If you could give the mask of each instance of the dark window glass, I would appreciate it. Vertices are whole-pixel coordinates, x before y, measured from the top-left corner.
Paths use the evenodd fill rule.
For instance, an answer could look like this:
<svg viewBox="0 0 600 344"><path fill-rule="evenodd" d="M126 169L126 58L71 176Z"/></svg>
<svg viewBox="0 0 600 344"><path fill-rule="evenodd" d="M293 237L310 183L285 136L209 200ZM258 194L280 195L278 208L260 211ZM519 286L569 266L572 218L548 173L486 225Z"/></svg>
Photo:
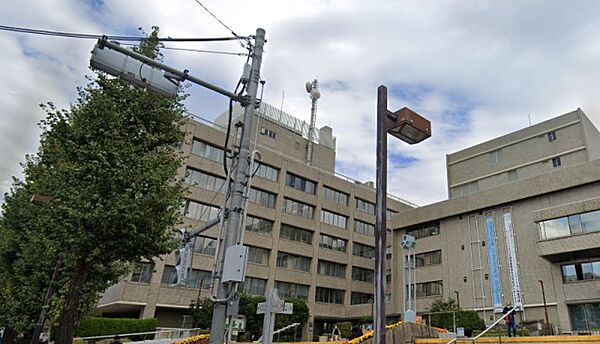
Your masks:
<svg viewBox="0 0 600 344"><path fill-rule="evenodd" d="M275 208L276 194L261 190L253 188L251 188L248 197L248 201L264 207L271 208Z"/></svg>
<svg viewBox="0 0 600 344"><path fill-rule="evenodd" d="M150 283L151 278L154 268L154 264L150 262L141 262L137 263L132 274L131 282L146 283Z"/></svg>
<svg viewBox="0 0 600 344"><path fill-rule="evenodd" d="M283 299L297 298L306 299L308 298L309 286L307 285L292 283L287 282L275 281L275 288L277 289L279 297Z"/></svg>
<svg viewBox="0 0 600 344"><path fill-rule="evenodd" d="M261 296L265 296L266 282L268 282L264 279L250 277L246 277L244 282L241 283L241 287L242 293L253 295Z"/></svg>
<svg viewBox="0 0 600 344"><path fill-rule="evenodd" d="M375 215L375 204L359 198L356 198L356 209L357 209L363 212L373 215Z"/></svg>
<svg viewBox="0 0 600 344"><path fill-rule="evenodd" d="M319 247L334 250L341 252L346 252L346 248L347 242L346 240L323 234L320 234L320 240Z"/></svg>
<svg viewBox="0 0 600 344"><path fill-rule="evenodd" d="M375 248L370 246L361 244L354 242L353 245L353 255L365 258L371 259L375 259Z"/></svg>
<svg viewBox="0 0 600 344"><path fill-rule="evenodd" d="M277 183L279 170L270 166L260 163L258 163L258 168L256 172L255 176L259 177L276 182Z"/></svg>
<svg viewBox="0 0 600 344"><path fill-rule="evenodd" d="M366 269L358 267L353 267L352 270L352 279L355 281L369 282L372 283L373 281L374 275L374 271L370 269Z"/></svg>
<svg viewBox="0 0 600 344"><path fill-rule="evenodd" d="M280 267L289 269L294 270L306 272L310 272L311 258L293 254L282 252L278 252L277 261L277 266Z"/></svg>
<svg viewBox="0 0 600 344"><path fill-rule="evenodd" d="M261 234L269 234L272 232L273 222L268 220L255 217L248 215L246 221L245 230Z"/></svg>
<svg viewBox="0 0 600 344"><path fill-rule="evenodd" d="M406 234L413 236L418 239L419 238L425 238L425 237L438 235L440 232L440 228L439 223L433 223L431 224L421 225L417 227L411 228L406 229Z"/></svg>
<svg viewBox="0 0 600 344"><path fill-rule="evenodd" d="M212 238L200 236L195 239L194 248L194 252L206 255L213 256L215 255L216 251L217 240Z"/></svg>
<svg viewBox="0 0 600 344"><path fill-rule="evenodd" d="M327 261L319 260L318 263L318 274L331 276L334 277L345 278L346 265Z"/></svg>
<svg viewBox="0 0 600 344"><path fill-rule="evenodd" d="M561 158L559 157L554 157L556 158L552 158L552 163L553 167L557 167L561 166Z"/></svg>
<svg viewBox="0 0 600 344"><path fill-rule="evenodd" d="M419 267L431 265L436 265L441 264L441 250L436 250L438 251L434 251L422 253L415 255L415 261L416 267Z"/></svg>
<svg viewBox="0 0 600 344"><path fill-rule="evenodd" d="M600 303L586 303L584 304L568 305L569 313L573 330L582 331L591 331L600 328Z"/></svg>
<svg viewBox="0 0 600 344"><path fill-rule="evenodd" d="M373 295L371 294L356 292L351 292L351 305L366 304L372 303L373 301Z"/></svg>
<svg viewBox="0 0 600 344"><path fill-rule="evenodd" d="M269 263L269 255L270 251L267 249L251 246L249 246L248 258L248 262L264 265L268 265Z"/></svg>
<svg viewBox="0 0 600 344"><path fill-rule="evenodd" d="M373 237L375 234L374 235L375 228L373 224L368 223L358 220L354 220L354 231L357 233Z"/></svg>
<svg viewBox="0 0 600 344"><path fill-rule="evenodd" d="M280 238L286 239L305 244L311 245L312 243L313 232L297 227L285 224L282 224L280 231Z"/></svg>
<svg viewBox="0 0 600 344"><path fill-rule="evenodd" d="M317 287L316 292L315 301L317 302L337 304L344 304L344 290L333 289L321 287Z"/></svg>
<svg viewBox="0 0 600 344"><path fill-rule="evenodd" d="M345 206L349 205L348 204L348 194L344 193L328 187L324 185L324 198L330 201L341 204Z"/></svg>
<svg viewBox="0 0 600 344"><path fill-rule="evenodd" d="M548 132L547 137L548 137L548 141L551 142L556 140L557 139L556 132L554 131L550 131L552 132Z"/></svg>
<svg viewBox="0 0 600 344"><path fill-rule="evenodd" d="M300 202L285 198L284 201L283 209L285 213L291 214L309 219L314 219L314 206L310 205Z"/></svg>
<svg viewBox="0 0 600 344"><path fill-rule="evenodd" d="M304 192L310 194L314 195L316 190L316 183L305 178L289 173L288 173L286 177L286 184L287 186Z"/></svg>

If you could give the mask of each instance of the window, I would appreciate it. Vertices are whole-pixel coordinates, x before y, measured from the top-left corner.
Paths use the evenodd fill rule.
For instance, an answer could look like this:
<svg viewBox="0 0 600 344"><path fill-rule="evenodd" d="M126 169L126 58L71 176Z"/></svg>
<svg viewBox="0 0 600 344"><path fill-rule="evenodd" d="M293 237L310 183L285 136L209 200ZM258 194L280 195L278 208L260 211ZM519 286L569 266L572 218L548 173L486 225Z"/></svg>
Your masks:
<svg viewBox="0 0 600 344"><path fill-rule="evenodd" d="M217 192L223 194L224 190L225 179L220 177L215 176L190 168L186 168L185 182L190 185L202 188L211 191Z"/></svg>
<svg viewBox="0 0 600 344"><path fill-rule="evenodd" d="M305 178L289 173L288 173L286 177L286 186L302 191L309 194L315 194L316 187L316 183Z"/></svg>
<svg viewBox="0 0 600 344"><path fill-rule="evenodd" d="M328 288L320 287L316 287L316 293L315 300L316 302L336 304L344 304L344 291L342 290Z"/></svg>
<svg viewBox="0 0 600 344"><path fill-rule="evenodd" d="M248 258L248 262L253 263L264 265L268 265L269 263L269 255L270 251L267 249L251 246L249 246Z"/></svg>
<svg viewBox="0 0 600 344"><path fill-rule="evenodd" d="M393 250L391 246L387 246L386 249L386 259L390 260L392 257L392 250Z"/></svg>
<svg viewBox="0 0 600 344"><path fill-rule="evenodd" d="M276 139L277 135L276 132L273 131L264 127L261 127L260 133L262 134L260 135L266 136L270 138Z"/></svg>
<svg viewBox="0 0 600 344"><path fill-rule="evenodd" d="M463 196L473 193L480 191L479 190L478 185L478 181L473 181L453 188L454 190L454 197L458 197Z"/></svg>
<svg viewBox="0 0 600 344"><path fill-rule="evenodd" d="M564 283L581 281L590 280L600 280L600 261L592 261L594 262L576 263L572 264L562 265L562 271L563 279Z"/></svg>
<svg viewBox="0 0 600 344"><path fill-rule="evenodd" d="M263 296L265 295L266 283L267 281L264 279L249 277L245 277L245 281L241 283L241 289L242 293L253 295Z"/></svg>
<svg viewBox="0 0 600 344"><path fill-rule="evenodd" d="M289 199L285 198L284 201L283 209L286 213L302 217L309 219L314 219L314 211L315 207L307 204Z"/></svg>
<svg viewBox="0 0 600 344"><path fill-rule="evenodd" d="M439 223L431 223L427 224L424 224L413 227L407 228L406 233L407 234L413 236L418 239L419 238L424 238L430 236L438 235L440 231Z"/></svg>
<svg viewBox="0 0 600 344"><path fill-rule="evenodd" d="M306 272L310 272L311 258L306 257L283 252L278 252L277 261L277 266L280 267L289 269L294 270Z"/></svg>
<svg viewBox="0 0 600 344"><path fill-rule="evenodd" d="M416 297L420 298L425 297L437 296L441 296L443 291L443 281L431 281L433 282L416 283Z"/></svg>
<svg viewBox="0 0 600 344"><path fill-rule="evenodd" d="M362 199L356 198L356 209L357 209L363 212L373 215L375 215L375 204L372 203Z"/></svg>
<svg viewBox="0 0 600 344"><path fill-rule="evenodd" d="M391 216L395 214L398 214L398 212L390 209L387 209L386 212L386 216L387 220L391 220Z"/></svg>
<svg viewBox="0 0 600 344"><path fill-rule="evenodd" d="M559 157L554 157L556 158L552 158L552 163L553 167L560 167L561 165L561 158Z"/></svg>
<svg viewBox="0 0 600 344"><path fill-rule="evenodd" d="M385 272L385 280L387 285L389 286L391 284L392 280L392 273L391 269L387 269Z"/></svg>
<svg viewBox="0 0 600 344"><path fill-rule="evenodd" d="M345 278L346 265L327 261L323 260L318 260L318 269L317 273L321 275L325 275L334 277Z"/></svg>
<svg viewBox="0 0 600 344"><path fill-rule="evenodd" d="M255 217L248 215L246 219L246 223L245 230L261 234L271 234L273 225L273 222L268 220Z"/></svg>
<svg viewBox="0 0 600 344"><path fill-rule="evenodd" d="M326 224L340 228L346 229L346 227L347 217L342 215L336 214L332 212L322 209L321 212L321 222L326 223Z"/></svg>
<svg viewBox="0 0 600 344"><path fill-rule="evenodd" d="M353 245L353 255L365 258L371 259L375 259L375 248L370 246L361 244L354 242Z"/></svg>
<svg viewBox="0 0 600 344"><path fill-rule="evenodd" d="M251 188L248 197L248 201L264 207L270 208L274 208L276 199L276 194L261 190L253 188Z"/></svg>
<svg viewBox="0 0 600 344"><path fill-rule="evenodd" d="M308 299L309 286L307 285L292 283L277 281L275 281L275 288L277 289L279 297L283 299L295 298Z"/></svg>
<svg viewBox="0 0 600 344"><path fill-rule="evenodd" d="M193 269L190 271L188 271L187 282L186 287L193 288L200 288L207 290L211 288L212 277L210 271L199 270L197 269ZM161 285L174 286L177 282L177 272L174 266L165 266L161 280Z"/></svg>
<svg viewBox="0 0 600 344"><path fill-rule="evenodd" d="M154 264L150 262L141 262L136 264L130 282L146 283L150 283L151 278L154 268Z"/></svg>
<svg viewBox="0 0 600 344"><path fill-rule="evenodd" d="M600 328L600 303L585 303L583 304L568 305L569 313L573 330L584 331L592 331L596 329Z"/></svg>
<svg viewBox="0 0 600 344"><path fill-rule="evenodd" d="M319 247L337 251L342 252L346 252L346 246L347 242L346 240L327 235L323 234L320 234L320 240Z"/></svg>
<svg viewBox="0 0 600 344"><path fill-rule="evenodd" d="M349 205L348 204L348 194L344 193L328 187L324 185L324 198L330 201L341 204L345 206Z"/></svg>
<svg viewBox="0 0 600 344"><path fill-rule="evenodd" d="M539 222L540 236L541 239L548 239L576 234L600 231L600 210L595 211L570 215L568 216Z"/></svg>
<svg viewBox="0 0 600 344"><path fill-rule="evenodd" d="M555 141L557 138L556 131L551 131L547 133L547 137L549 142Z"/></svg>
<svg viewBox="0 0 600 344"><path fill-rule="evenodd" d="M278 181L278 176L279 170L270 166L266 165L262 163L258 163L258 168L255 175L256 176L269 180L276 182Z"/></svg>
<svg viewBox="0 0 600 344"><path fill-rule="evenodd" d="M514 181L518 179L517 172L517 170L511 170L507 172L507 175L508 181Z"/></svg>
<svg viewBox="0 0 600 344"><path fill-rule="evenodd" d="M392 294L390 293L386 293L385 296L385 301L386 303L390 303L391 301Z"/></svg>
<svg viewBox="0 0 600 344"><path fill-rule="evenodd" d="M352 267L352 280L357 281L368 282L372 283L374 279L374 270L361 268L359 267Z"/></svg>
<svg viewBox="0 0 600 344"><path fill-rule="evenodd" d="M491 165L497 165L501 163L503 158L502 149L497 149L499 150L495 150L489 153Z"/></svg>
<svg viewBox="0 0 600 344"><path fill-rule="evenodd" d="M200 236L195 239L194 248L194 252L201 254L212 256L214 256L216 252L216 246L217 242L216 239L211 238L207 237Z"/></svg>
<svg viewBox="0 0 600 344"><path fill-rule="evenodd" d="M191 153L198 156L217 162L222 163L223 160L224 150L221 148L199 140L194 138L192 145L192 149Z"/></svg>
<svg viewBox="0 0 600 344"><path fill-rule="evenodd" d="M436 265L441 264L441 250L437 250L435 251L428 252L417 254L415 256L415 263L416 267L420 267L432 265Z"/></svg>
<svg viewBox="0 0 600 344"><path fill-rule="evenodd" d="M190 218L206 222L213 219L217 218L220 211L220 208L190 200L187 200L184 207L184 216Z"/></svg>
<svg viewBox="0 0 600 344"><path fill-rule="evenodd" d="M357 233L373 237L375 235L374 230L375 232L375 228L373 224L368 223L358 220L354 219L354 231Z"/></svg>
<svg viewBox="0 0 600 344"><path fill-rule="evenodd" d="M280 238L286 239L300 243L312 245L313 232L297 227L285 224L281 224L280 234Z"/></svg>
<svg viewBox="0 0 600 344"><path fill-rule="evenodd" d="M363 293L357 292L351 292L351 305L367 304L372 303L374 299L372 294Z"/></svg>

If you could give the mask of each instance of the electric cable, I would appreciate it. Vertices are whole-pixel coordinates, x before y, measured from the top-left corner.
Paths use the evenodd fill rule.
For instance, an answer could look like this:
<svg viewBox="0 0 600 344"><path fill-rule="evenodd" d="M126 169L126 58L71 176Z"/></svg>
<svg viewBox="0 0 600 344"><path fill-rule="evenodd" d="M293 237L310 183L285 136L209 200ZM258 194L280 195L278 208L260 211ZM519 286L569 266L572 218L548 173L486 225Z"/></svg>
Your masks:
<svg viewBox="0 0 600 344"><path fill-rule="evenodd" d="M248 56L248 54L246 53L237 52L233 52L214 50L197 49L187 48L183 48L168 46L164 46L164 45L159 48L161 49L178 51L193 52L201 53L220 54L225 55L244 56ZM119 43L120 45L127 46L133 46L137 47L138 45L137 44L125 43Z"/></svg>
<svg viewBox="0 0 600 344"><path fill-rule="evenodd" d="M141 41L147 39L148 37L125 36L93 34L83 33L66 32L50 30L34 29L29 28L0 25L0 31L5 31L29 34L44 35L48 36L72 38L83 39L100 39L105 37L111 40L124 41ZM213 42L220 41L243 40L249 39L250 38L236 35L233 37L220 37L198 38L183 38L161 37L156 38L158 41L179 42Z"/></svg>
<svg viewBox="0 0 600 344"><path fill-rule="evenodd" d="M204 5L198 0L194 1L199 4L202 8L216 20L225 28L232 34L236 37L243 38L241 37L237 34L214 14ZM249 39L248 37L244 38L246 40L248 44L250 44ZM241 46L244 47L246 46L240 41Z"/></svg>

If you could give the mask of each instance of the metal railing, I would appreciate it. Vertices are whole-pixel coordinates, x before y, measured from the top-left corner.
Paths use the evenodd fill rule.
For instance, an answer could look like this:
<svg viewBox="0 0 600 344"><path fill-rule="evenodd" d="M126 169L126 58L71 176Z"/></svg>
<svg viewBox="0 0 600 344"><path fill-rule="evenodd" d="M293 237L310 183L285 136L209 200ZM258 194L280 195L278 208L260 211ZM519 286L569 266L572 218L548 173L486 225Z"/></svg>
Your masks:
<svg viewBox="0 0 600 344"><path fill-rule="evenodd" d="M200 328L159 328L155 331L117 334L74 338L73 343L93 343L104 340L113 338L118 335L122 340L123 338L136 339L130 341L152 341L168 339L178 339L193 336L200 334L200 331L205 330Z"/></svg>
<svg viewBox="0 0 600 344"><path fill-rule="evenodd" d="M498 325L501 321L507 319L505 318L512 314L516 312L516 308L514 306L512 309L497 320L483 331L476 336L472 338L464 338L464 340L470 341L474 343L481 337L491 329ZM455 343L459 339L457 338L453 338L452 340L445 344L451 344ZM500 335L500 331L498 331L499 333L499 337Z"/></svg>

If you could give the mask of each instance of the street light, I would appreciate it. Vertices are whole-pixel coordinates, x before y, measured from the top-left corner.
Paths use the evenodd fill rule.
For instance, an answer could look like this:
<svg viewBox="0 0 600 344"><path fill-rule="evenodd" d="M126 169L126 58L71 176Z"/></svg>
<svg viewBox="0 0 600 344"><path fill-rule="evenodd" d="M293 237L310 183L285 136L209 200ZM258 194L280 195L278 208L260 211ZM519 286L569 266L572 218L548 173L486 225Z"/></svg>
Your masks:
<svg viewBox="0 0 600 344"><path fill-rule="evenodd" d="M376 183L376 218L375 249L376 253L375 262L376 267L375 272L376 276L375 289L375 316L374 323L375 337L374 343L385 344L385 278L386 219L387 175L387 137L388 133L410 144L416 144L431 136L431 125L429 121L406 107L392 113L387 108L387 88L383 85L378 87L377 108Z"/></svg>

